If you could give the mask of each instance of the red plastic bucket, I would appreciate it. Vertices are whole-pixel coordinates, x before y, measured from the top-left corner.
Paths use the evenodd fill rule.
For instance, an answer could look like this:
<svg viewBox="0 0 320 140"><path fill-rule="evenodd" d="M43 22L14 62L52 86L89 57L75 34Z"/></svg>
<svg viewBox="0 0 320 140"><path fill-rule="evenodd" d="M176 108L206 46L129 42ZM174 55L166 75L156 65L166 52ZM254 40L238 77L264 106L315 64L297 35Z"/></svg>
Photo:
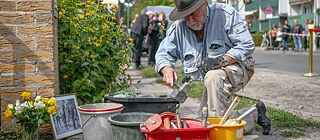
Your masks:
<svg viewBox="0 0 320 140"><path fill-rule="evenodd" d="M188 124L189 128L185 128L175 129L174 128L170 129L161 129L157 131L153 132L151 132L144 127L146 126L141 125L140 127L140 131L145 133L146 135L146 140L179 140L177 139L184 140L209 140L209 138L210 130L213 129L213 126L209 124L207 127L203 128L201 126L201 122L197 120L193 120L185 118L182 118L182 120L186 120L187 124Z"/></svg>

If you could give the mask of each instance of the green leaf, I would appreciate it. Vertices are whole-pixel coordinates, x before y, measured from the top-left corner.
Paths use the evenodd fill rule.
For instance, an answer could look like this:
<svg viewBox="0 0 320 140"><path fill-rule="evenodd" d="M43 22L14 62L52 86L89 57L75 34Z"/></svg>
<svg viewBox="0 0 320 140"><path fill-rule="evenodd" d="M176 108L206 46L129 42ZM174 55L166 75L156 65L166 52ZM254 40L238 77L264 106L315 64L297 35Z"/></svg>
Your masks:
<svg viewBox="0 0 320 140"><path fill-rule="evenodd" d="M89 73L85 71L83 76L84 76L85 81L88 77L89 75Z"/></svg>
<svg viewBox="0 0 320 140"><path fill-rule="evenodd" d="M96 103L98 101L97 97L94 96L93 99L93 103Z"/></svg>
<svg viewBox="0 0 320 140"><path fill-rule="evenodd" d="M100 76L97 72L93 71L90 72L90 73L95 76L97 77L101 77Z"/></svg>
<svg viewBox="0 0 320 140"><path fill-rule="evenodd" d="M83 67L89 65L89 63L88 62L84 62L81 66Z"/></svg>
<svg viewBox="0 0 320 140"><path fill-rule="evenodd" d="M38 118L38 123L42 125L43 124L45 124L45 121L44 120L40 118L39 120Z"/></svg>

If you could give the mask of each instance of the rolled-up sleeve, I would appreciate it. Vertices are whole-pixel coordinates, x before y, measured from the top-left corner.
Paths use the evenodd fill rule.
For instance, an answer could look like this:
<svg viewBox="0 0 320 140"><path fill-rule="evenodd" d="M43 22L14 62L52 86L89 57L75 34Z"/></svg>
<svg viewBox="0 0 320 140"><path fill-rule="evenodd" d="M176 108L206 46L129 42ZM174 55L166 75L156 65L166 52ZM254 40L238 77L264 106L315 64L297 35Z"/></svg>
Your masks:
<svg viewBox="0 0 320 140"><path fill-rule="evenodd" d="M160 43L159 48L155 56L156 62L155 68L156 72L160 73L160 70L166 66L170 66L170 67L174 68L176 63L177 59L181 59L180 58L178 55L178 51L176 46L174 42L173 32L171 35L172 30L171 32L169 28L169 32L167 32L167 35L165 39Z"/></svg>
<svg viewBox="0 0 320 140"><path fill-rule="evenodd" d="M226 17L230 19L227 19L226 22L225 29L226 29L228 37L232 44L230 47L232 48L225 54L233 58L237 59L241 61L244 61L247 57L251 56L255 49L255 45L252 37L247 27L244 23L244 22L241 18L238 12L237 12L232 8L230 8L228 9L230 14L227 16Z"/></svg>

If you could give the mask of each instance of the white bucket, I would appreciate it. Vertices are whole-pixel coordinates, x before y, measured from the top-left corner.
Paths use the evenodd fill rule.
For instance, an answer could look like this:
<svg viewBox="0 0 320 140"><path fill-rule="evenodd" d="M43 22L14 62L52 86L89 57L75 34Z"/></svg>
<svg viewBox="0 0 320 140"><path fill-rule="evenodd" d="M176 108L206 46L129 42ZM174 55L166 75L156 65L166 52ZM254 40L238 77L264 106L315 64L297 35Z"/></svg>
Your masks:
<svg viewBox="0 0 320 140"><path fill-rule="evenodd" d="M123 108L123 105L115 103L98 103L94 104L90 104L79 106L78 108L81 118L83 125L83 135L85 140L93 140L91 139L100 140L112 140L112 128L108 121L109 116L112 115L120 114Z"/></svg>

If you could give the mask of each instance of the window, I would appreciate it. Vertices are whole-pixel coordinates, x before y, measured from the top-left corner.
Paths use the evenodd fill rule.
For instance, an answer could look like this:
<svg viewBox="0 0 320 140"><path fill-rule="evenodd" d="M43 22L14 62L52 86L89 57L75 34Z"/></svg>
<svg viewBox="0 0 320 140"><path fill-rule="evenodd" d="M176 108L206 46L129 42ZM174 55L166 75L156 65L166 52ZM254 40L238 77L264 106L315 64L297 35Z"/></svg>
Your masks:
<svg viewBox="0 0 320 140"><path fill-rule="evenodd" d="M313 13L313 5L304 5L303 9L302 14L309 14Z"/></svg>

